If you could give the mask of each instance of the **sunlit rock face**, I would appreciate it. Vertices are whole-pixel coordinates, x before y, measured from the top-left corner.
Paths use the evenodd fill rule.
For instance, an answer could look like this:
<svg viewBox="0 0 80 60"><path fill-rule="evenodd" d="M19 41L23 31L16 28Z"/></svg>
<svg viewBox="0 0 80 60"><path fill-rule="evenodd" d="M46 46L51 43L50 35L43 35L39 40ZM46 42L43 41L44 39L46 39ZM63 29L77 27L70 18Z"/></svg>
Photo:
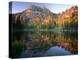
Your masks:
<svg viewBox="0 0 80 60"><path fill-rule="evenodd" d="M74 6L70 8L63 12L58 15L58 19L57 19L56 23L61 25L62 26L66 25L64 24L66 23L71 24L69 23L74 23L78 22L77 18L78 20L78 7L76 6Z"/></svg>
<svg viewBox="0 0 80 60"><path fill-rule="evenodd" d="M12 15L13 21L16 25L16 21L19 20L20 20L20 21L22 24L27 23L31 23L35 25L39 25L37 26L43 25L47 26L51 24L54 26L56 24L60 26L63 26L67 24L73 24L71 23L75 24L79 21L77 20L78 18L78 12L77 14L78 10L77 6L74 6L70 8L65 11L64 11L61 13L57 14L53 12L52 12L48 9L44 7L34 6L36 5L31 5L29 8L22 12L18 13Z"/></svg>
<svg viewBox="0 0 80 60"><path fill-rule="evenodd" d="M25 22L30 22L37 25L37 24L41 25L39 24L47 25L52 23L52 21L54 25L54 20L56 19L57 15L58 14L53 13L48 9L44 7L34 6L36 5L31 5L29 8L22 12L14 14L15 15L11 15L16 19L12 19L15 21L15 24L17 20L20 20L22 24L27 23Z"/></svg>

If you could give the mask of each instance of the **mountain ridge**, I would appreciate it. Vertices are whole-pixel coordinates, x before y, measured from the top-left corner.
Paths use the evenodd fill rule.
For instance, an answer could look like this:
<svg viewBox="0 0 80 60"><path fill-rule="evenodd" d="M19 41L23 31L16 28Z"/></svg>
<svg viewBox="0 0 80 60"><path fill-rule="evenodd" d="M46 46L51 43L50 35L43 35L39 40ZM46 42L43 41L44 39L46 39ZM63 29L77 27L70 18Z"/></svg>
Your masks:
<svg viewBox="0 0 80 60"><path fill-rule="evenodd" d="M54 26L55 24L60 26L64 26L66 22L68 24L77 23L78 21L78 7L77 6L73 6L65 11L61 13L57 14L56 13L52 13L50 10L45 7L42 7L33 5L31 6L27 9L19 13L14 14L10 14L12 15L12 18L13 22L12 23L16 24L18 19L21 23L22 24L26 25L25 24L31 25L29 24L39 25L43 25L47 26L50 25Z"/></svg>

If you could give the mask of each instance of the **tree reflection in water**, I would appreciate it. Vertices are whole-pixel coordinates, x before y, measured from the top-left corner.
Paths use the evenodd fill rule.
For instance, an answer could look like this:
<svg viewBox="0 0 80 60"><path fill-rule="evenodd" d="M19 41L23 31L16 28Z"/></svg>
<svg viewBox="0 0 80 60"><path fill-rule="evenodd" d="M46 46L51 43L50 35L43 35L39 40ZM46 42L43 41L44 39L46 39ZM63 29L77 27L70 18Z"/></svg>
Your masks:
<svg viewBox="0 0 80 60"><path fill-rule="evenodd" d="M46 31L37 32L35 31L28 32L30 31L26 32L28 31L24 32L23 33L20 38L21 38L21 40L23 43L22 42L23 46L23 50L21 51L19 56L22 57L34 57L49 56L51 54L53 53L53 57L54 56L61 55L66 55L77 54L78 50L77 44L78 40L77 37L78 39L77 34L77 32L66 32L58 33L51 31L52 32L48 31L50 32ZM56 48L55 47L57 46L57 50L55 51ZM51 48L54 48L53 51L52 53L52 49ZM48 52L50 52L49 55L48 55ZM57 52L57 54L54 53L55 52ZM59 51L61 53L61 54L59 54ZM63 53L62 53L61 52L65 52ZM18 42L20 42L19 40ZM49 50L51 49L51 51Z"/></svg>

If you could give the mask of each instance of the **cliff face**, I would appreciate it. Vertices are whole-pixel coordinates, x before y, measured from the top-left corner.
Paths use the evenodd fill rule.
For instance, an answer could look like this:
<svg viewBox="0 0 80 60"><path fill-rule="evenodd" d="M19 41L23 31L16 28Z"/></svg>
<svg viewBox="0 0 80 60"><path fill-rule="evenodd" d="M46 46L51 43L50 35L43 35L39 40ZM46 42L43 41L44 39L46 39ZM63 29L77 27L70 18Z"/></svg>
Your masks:
<svg viewBox="0 0 80 60"><path fill-rule="evenodd" d="M20 20L22 24L24 23L31 22L35 24L42 24L47 25L53 22L54 22L54 21L57 16L58 15L51 12L50 11L50 10L44 7L42 7L31 5L33 6L31 6L26 10L20 13L14 14L13 13L12 18L14 21L15 24L17 20Z"/></svg>
<svg viewBox="0 0 80 60"><path fill-rule="evenodd" d="M31 23L29 24L39 25L43 25L47 26L51 24L51 25L55 25L56 24L60 26L64 26L66 24L72 24L73 22L73 24L78 22L78 11L77 6L74 6L59 14L52 13L50 10L44 7L41 7L33 5L31 6L27 9L24 11L20 13L12 14L12 21L13 19L12 23L16 24L18 20L19 22L20 20L21 24L27 24Z"/></svg>
<svg viewBox="0 0 80 60"><path fill-rule="evenodd" d="M59 24L63 26L65 25L65 23L69 24L73 22L77 23L78 21L78 10L77 6L74 6L69 9L65 11L60 14L59 14L58 18L56 22L58 23L56 24Z"/></svg>

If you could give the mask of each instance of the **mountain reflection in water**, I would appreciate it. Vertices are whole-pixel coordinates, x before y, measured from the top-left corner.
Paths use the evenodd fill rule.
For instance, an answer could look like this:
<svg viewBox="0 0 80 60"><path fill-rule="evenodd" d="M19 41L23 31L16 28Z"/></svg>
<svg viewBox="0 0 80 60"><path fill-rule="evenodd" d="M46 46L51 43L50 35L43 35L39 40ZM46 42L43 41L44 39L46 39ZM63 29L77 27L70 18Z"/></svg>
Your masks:
<svg viewBox="0 0 80 60"><path fill-rule="evenodd" d="M21 51L19 55L21 57L34 57L49 56L55 56L66 55L77 54L77 40L78 36L77 38L77 32L64 32L60 33L52 32L48 31L50 32L45 31L47 32L36 32L38 31L34 32L35 31L29 32L30 31L26 32L22 32L22 33L19 37L17 34L13 36L17 39L17 38L21 39L17 41L20 42L22 42L23 47L24 46ZM18 33L20 33L19 31Z"/></svg>
<svg viewBox="0 0 80 60"><path fill-rule="evenodd" d="M48 56L56 56L67 55L71 55L71 53L63 48L62 48L58 46L53 46L55 47L52 47L46 51L40 52L38 52L34 53L34 51L30 52L31 51L26 50L21 53L21 57L25 58L26 57L33 57L31 56L35 57Z"/></svg>

